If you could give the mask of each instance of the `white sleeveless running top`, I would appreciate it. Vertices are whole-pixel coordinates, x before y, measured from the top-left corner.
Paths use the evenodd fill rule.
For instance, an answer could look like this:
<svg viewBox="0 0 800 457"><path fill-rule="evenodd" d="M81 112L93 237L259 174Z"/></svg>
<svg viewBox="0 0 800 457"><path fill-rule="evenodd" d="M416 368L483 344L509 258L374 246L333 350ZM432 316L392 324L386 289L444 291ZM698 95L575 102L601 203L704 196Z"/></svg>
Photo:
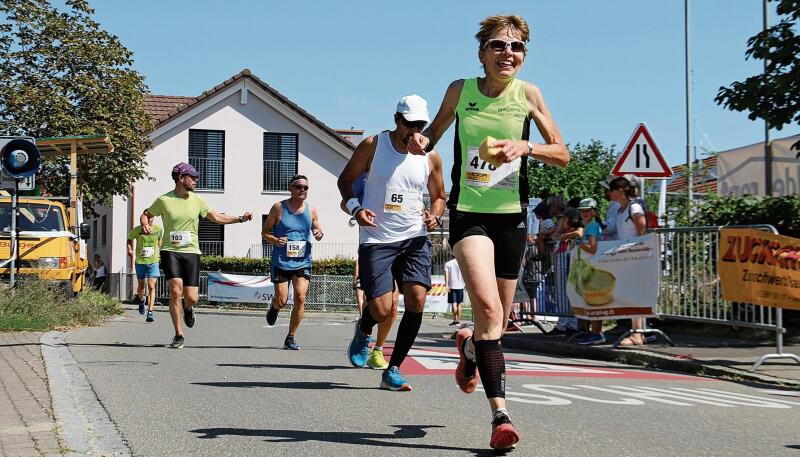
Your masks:
<svg viewBox="0 0 800 457"><path fill-rule="evenodd" d="M373 211L376 215L374 221L378 227L359 227L359 240L361 244L370 243L390 243L428 235L423 220L423 192L427 187L429 174L428 157L424 155L416 155L398 152L394 147L387 131L378 134L376 149L366 180L362 206Z"/></svg>

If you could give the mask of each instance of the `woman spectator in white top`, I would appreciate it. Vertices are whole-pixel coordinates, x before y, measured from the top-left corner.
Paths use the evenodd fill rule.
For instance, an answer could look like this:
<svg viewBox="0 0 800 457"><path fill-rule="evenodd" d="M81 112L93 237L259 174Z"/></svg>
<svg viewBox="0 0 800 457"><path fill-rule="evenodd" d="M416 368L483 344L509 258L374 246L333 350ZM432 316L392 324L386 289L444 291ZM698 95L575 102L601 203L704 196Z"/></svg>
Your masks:
<svg viewBox="0 0 800 457"><path fill-rule="evenodd" d="M641 204L634 202L633 199L635 192L631 185L630 181L624 177L617 177L609 183L609 195L612 201L617 202L620 206L616 220L617 234L618 240L623 240L636 237L645 234L647 228L644 209ZM621 346L645 345L645 337L643 333L633 333L632 335L624 339L620 343ZM645 319L642 318L632 319L632 330L645 329Z"/></svg>

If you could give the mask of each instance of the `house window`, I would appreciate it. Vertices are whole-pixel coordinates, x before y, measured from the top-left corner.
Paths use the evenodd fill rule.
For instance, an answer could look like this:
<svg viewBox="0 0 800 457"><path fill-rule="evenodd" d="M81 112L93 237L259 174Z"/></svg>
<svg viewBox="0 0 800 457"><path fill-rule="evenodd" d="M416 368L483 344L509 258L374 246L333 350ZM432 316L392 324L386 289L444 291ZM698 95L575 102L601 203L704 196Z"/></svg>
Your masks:
<svg viewBox="0 0 800 457"><path fill-rule="evenodd" d="M271 258L272 249L273 245L269 244L262 236L261 241L261 258ZM263 234L264 226L265 228L268 216L267 214L263 214L262 217L261 231Z"/></svg>
<svg viewBox="0 0 800 457"><path fill-rule="evenodd" d="M94 251L96 251L98 246L98 237L99 239L98 224L97 219L93 220L92 232L93 236L92 237L92 246Z"/></svg>
<svg viewBox="0 0 800 457"><path fill-rule="evenodd" d="M286 191L288 187L288 180L297 173L298 163L298 134L288 133L264 132L263 137L263 191Z"/></svg>
<svg viewBox="0 0 800 457"><path fill-rule="evenodd" d="M224 178L225 132L216 130L205 130L189 129L189 162L200 174L196 187L197 189L220 190L224 190Z"/></svg>
<svg viewBox="0 0 800 457"><path fill-rule="evenodd" d="M101 231L102 239L102 246L106 246L107 242L107 215L103 215L101 221L101 227L102 233Z"/></svg>
<svg viewBox="0 0 800 457"><path fill-rule="evenodd" d="M204 218L200 218L198 230L198 239L199 245L202 255L211 255L224 256L224 226L219 224L214 223Z"/></svg>

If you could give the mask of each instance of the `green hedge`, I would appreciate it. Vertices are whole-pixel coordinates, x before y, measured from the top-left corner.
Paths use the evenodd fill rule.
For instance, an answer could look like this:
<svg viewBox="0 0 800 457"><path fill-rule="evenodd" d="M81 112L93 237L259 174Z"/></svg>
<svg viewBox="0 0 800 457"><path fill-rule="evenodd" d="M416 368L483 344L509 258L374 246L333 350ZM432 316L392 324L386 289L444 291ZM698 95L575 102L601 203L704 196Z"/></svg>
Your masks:
<svg viewBox="0 0 800 457"><path fill-rule="evenodd" d="M258 259L254 258L232 257L212 256L201 256L201 269L211 271L235 272L240 273L268 274L270 266L270 258L264 258ZM338 258L316 260L312 261L312 270L315 275L354 275L354 262L352 259Z"/></svg>
<svg viewBox="0 0 800 457"><path fill-rule="evenodd" d="M776 227L780 233L789 236L800 237L800 196L792 196L761 198L751 197L733 197L711 196L702 204L697 206L691 218L692 224L696 226L770 224Z"/></svg>

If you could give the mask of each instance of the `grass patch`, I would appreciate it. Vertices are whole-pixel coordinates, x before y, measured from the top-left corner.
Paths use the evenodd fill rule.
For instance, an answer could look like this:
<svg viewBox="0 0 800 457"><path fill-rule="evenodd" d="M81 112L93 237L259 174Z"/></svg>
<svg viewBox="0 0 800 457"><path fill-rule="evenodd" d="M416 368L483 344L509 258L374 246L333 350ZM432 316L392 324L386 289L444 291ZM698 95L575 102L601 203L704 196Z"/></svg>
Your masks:
<svg viewBox="0 0 800 457"><path fill-rule="evenodd" d="M77 299L69 298L64 289L51 282L39 280L25 280L17 283L14 289L5 289L0 291L0 331L46 331L59 328L93 325L106 317L121 313L123 309L118 301L108 295L92 290L86 290L80 293Z"/></svg>

